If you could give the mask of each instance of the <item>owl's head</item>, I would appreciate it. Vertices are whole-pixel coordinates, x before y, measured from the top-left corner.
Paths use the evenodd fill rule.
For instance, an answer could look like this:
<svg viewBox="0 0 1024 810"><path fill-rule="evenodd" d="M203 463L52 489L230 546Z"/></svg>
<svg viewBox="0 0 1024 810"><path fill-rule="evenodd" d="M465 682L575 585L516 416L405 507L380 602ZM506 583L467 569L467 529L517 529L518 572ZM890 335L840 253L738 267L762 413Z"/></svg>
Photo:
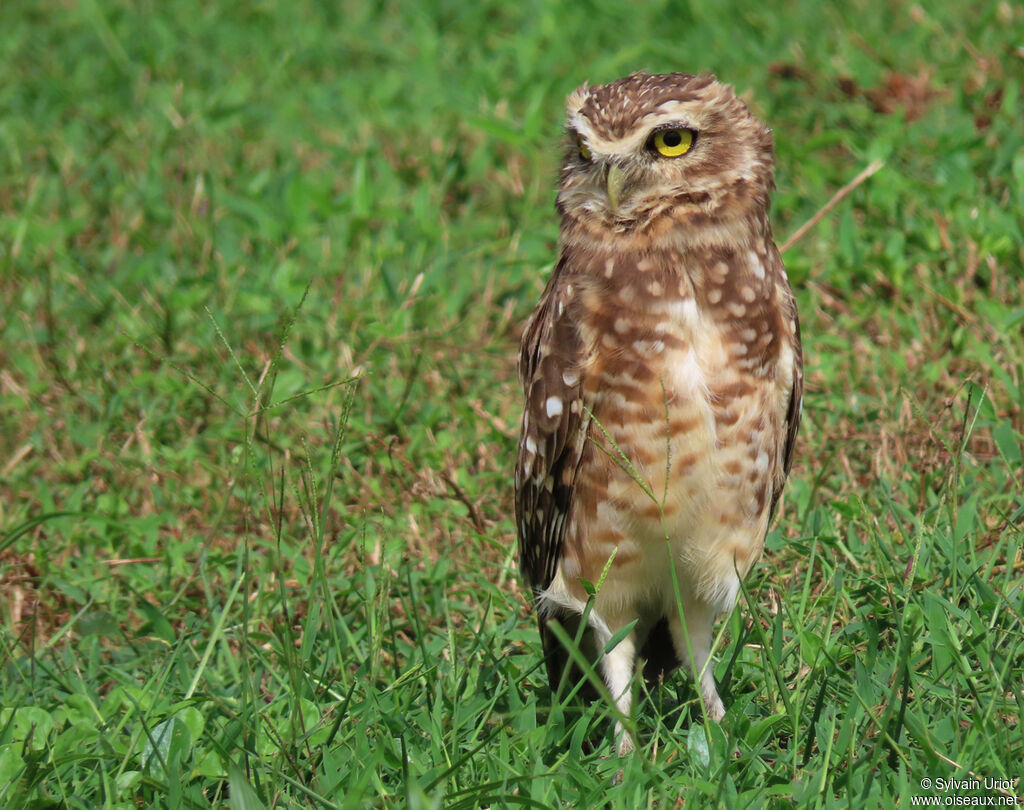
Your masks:
<svg viewBox="0 0 1024 810"><path fill-rule="evenodd" d="M637 73L612 83L591 87L585 84L568 96L566 157L561 173L558 206L566 224L594 231L663 233L667 228L729 226L730 222L764 218L773 181L774 147L771 131L751 114L730 87L707 75Z"/></svg>

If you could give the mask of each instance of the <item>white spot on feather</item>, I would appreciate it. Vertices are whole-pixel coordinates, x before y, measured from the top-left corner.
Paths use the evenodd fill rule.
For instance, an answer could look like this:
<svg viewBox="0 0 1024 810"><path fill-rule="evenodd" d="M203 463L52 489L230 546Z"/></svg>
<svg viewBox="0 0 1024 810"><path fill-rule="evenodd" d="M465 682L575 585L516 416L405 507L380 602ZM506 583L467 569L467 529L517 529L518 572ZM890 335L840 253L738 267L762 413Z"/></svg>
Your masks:
<svg viewBox="0 0 1024 810"><path fill-rule="evenodd" d="M642 356L653 356L662 353L665 348L665 343L661 340L655 340L651 341L645 340L637 340L632 344L635 351Z"/></svg>
<svg viewBox="0 0 1024 810"><path fill-rule="evenodd" d="M699 326L700 316L696 300L690 296L680 301L673 302L670 306L670 312L675 318L691 329L695 329ZM719 299L721 293L717 290Z"/></svg>
<svg viewBox="0 0 1024 810"><path fill-rule="evenodd" d="M756 253L753 251L748 251L748 257L749 265L752 272L757 278L762 279L765 277L765 268L763 263Z"/></svg>

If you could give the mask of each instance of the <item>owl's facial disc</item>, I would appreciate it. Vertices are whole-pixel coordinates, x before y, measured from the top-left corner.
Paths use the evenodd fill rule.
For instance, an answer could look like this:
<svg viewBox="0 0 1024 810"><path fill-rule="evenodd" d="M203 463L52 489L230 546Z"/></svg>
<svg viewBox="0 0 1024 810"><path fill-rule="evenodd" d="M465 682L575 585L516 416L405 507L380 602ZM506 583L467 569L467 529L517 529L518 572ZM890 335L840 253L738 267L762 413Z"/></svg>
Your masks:
<svg viewBox="0 0 1024 810"><path fill-rule="evenodd" d="M666 173L660 166L688 161L699 136L690 120L675 110L673 115L651 114L630 132L620 135L597 130L586 116L578 115L571 118L567 131L569 142L568 158L585 171L586 184L598 198L590 201L614 217L629 216L631 208L645 197L645 191L656 190L659 194L664 192ZM682 179L685 174L681 165L675 171L674 177Z"/></svg>

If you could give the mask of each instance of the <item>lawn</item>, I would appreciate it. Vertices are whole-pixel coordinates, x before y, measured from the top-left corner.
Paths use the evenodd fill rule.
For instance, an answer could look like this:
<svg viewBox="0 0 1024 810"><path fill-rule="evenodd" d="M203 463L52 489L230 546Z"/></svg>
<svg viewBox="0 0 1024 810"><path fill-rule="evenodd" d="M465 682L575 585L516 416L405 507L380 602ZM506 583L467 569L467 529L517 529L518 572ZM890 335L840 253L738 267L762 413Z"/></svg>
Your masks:
<svg viewBox="0 0 1024 810"><path fill-rule="evenodd" d="M1023 799L1024 619L1024 39L1024 9L1014 2L894 2L674 3L410 2L3 0L0 24L0 807L25 808L899 807ZM514 364L520 332L557 256L554 196L565 95L584 80L606 81L638 69L715 71L774 128L779 162L772 218L780 244L874 160L884 164L784 253L801 312L807 380L803 425L786 499L734 614L722 620L715 670L728 711L722 725L703 725L698 698L683 674L637 694L638 755L615 758L609 706L551 707L532 615L515 567L511 478L521 405Z"/></svg>

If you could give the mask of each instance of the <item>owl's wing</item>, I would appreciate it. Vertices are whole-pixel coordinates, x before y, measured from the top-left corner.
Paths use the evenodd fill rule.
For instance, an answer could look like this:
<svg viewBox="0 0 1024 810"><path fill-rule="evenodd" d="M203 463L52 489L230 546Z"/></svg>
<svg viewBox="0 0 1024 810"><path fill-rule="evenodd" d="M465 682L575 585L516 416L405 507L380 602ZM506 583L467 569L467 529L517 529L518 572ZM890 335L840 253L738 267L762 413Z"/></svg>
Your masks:
<svg viewBox="0 0 1024 810"><path fill-rule="evenodd" d="M795 302L790 289L779 252L775 249L773 257L777 272L776 276L785 287L786 295L785 303L786 315L791 319L794 326L792 334L788 335L793 351L793 363L792 384L783 429L785 433L785 442L783 450L781 474L773 489L773 493L769 515L769 522L773 517L787 477L791 468L796 438L801 420L803 389L803 368L800 326Z"/></svg>
<svg viewBox="0 0 1024 810"><path fill-rule="evenodd" d="M794 311L794 321L796 325L794 337L794 366L792 390L786 416L786 442L783 456L784 462L784 471L787 476L791 467L795 443L801 419L802 409L803 385L802 353L799 321Z"/></svg>
<svg viewBox="0 0 1024 810"><path fill-rule="evenodd" d="M516 469L516 515L520 568L525 581L536 594L548 587L555 575L561 555L576 476L583 452L590 416L583 400L584 341L571 311L572 303L567 291L569 284L561 274L561 263L556 268L541 300L526 327L519 360L519 372L526 399Z"/></svg>

